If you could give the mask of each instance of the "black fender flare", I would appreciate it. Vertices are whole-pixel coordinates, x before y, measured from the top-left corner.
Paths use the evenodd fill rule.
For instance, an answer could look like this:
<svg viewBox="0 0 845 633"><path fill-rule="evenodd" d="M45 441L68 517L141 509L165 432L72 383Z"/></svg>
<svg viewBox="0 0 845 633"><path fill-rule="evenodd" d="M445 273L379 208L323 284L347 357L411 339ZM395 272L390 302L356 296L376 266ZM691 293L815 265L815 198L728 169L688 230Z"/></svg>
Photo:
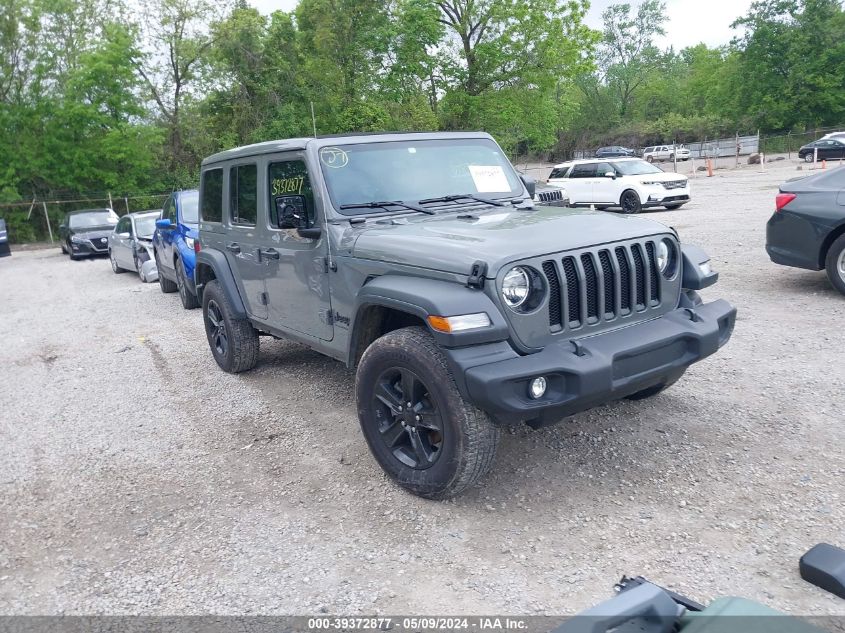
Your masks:
<svg viewBox="0 0 845 633"><path fill-rule="evenodd" d="M213 272L216 279L220 284L237 318L247 318L247 313L233 274L225 255L219 251L211 249L204 249L197 254L194 272L194 280L197 296L201 302L204 288L208 277L205 273L205 268L210 268Z"/></svg>
<svg viewBox="0 0 845 633"><path fill-rule="evenodd" d="M364 308L376 305L412 314L425 322L438 344L448 348L482 344L507 340L510 336L507 322L494 302L482 291L454 282L401 275L384 275L372 279L358 291L355 302L352 326L352 341L356 340L356 324ZM428 324L427 316L454 316L486 312L491 322L491 326L457 333L447 333L436 331Z"/></svg>
<svg viewBox="0 0 845 633"><path fill-rule="evenodd" d="M681 248L682 254L682 287L685 289L696 290L700 290L713 285L718 281L719 274L711 269L709 272L702 270L702 265L710 261L710 257L702 248L689 244L683 244Z"/></svg>

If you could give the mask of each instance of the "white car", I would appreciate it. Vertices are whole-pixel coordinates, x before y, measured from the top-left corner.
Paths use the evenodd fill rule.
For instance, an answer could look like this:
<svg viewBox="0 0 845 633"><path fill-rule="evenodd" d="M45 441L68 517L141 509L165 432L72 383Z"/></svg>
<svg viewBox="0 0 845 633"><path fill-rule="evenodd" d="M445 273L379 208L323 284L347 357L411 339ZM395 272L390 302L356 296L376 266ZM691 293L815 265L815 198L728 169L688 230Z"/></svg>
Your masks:
<svg viewBox="0 0 845 633"><path fill-rule="evenodd" d="M664 145L659 146L653 146L644 148L642 158L650 162L674 161L676 157L680 161L685 161L690 159L690 150L684 146Z"/></svg>
<svg viewBox="0 0 845 633"><path fill-rule="evenodd" d="M553 169L547 182L551 185L564 188L572 206L586 206L593 205L600 209L619 206L624 213L636 213L645 208L663 207L670 210L678 208L690 200L690 189L688 177L680 174L664 172L658 167L640 159L630 158L579 160L556 165Z"/></svg>

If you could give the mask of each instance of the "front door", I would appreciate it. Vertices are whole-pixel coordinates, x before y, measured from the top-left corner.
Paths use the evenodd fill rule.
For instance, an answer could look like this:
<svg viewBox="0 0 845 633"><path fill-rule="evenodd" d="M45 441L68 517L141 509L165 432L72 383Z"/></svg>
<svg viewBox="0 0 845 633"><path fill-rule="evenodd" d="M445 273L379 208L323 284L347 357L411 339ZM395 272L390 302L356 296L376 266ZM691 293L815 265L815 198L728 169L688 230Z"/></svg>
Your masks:
<svg viewBox="0 0 845 633"><path fill-rule="evenodd" d="M328 249L326 230L317 239L300 237L296 229L278 229L280 210L294 198L305 203L299 212L306 217L309 226L325 226L324 215L316 207L309 173L303 154L290 154L271 159L267 168L267 180L264 195L268 202L269 218L259 251L264 270L271 322L279 324L283 328L324 340L332 340L333 332L327 261Z"/></svg>
<svg viewBox="0 0 845 633"><path fill-rule="evenodd" d="M177 212L175 198L175 194L171 194L164 206L162 212L161 219L170 219L172 228L166 229L159 229L159 233L161 240L161 247L157 250L159 260L158 265L167 269L167 278L175 278L175 270L173 260L173 251L174 247L173 243L176 230L177 216Z"/></svg>
<svg viewBox="0 0 845 633"><path fill-rule="evenodd" d="M591 202L596 203L607 203L618 204L621 192L617 193L619 179L606 176L609 173L617 174L615 169L609 162L601 162L596 165L595 177L593 180Z"/></svg>
<svg viewBox="0 0 845 633"><path fill-rule="evenodd" d="M112 250L113 256L120 267L134 269L134 263L132 260L132 226L130 217L125 216L119 220L115 228L114 243Z"/></svg>

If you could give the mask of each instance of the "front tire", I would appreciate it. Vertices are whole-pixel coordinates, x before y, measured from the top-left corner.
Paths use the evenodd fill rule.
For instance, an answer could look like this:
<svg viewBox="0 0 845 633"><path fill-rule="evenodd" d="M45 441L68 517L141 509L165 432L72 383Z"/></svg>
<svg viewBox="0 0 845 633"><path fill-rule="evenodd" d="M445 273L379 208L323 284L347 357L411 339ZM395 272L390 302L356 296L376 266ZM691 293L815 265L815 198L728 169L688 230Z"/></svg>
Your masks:
<svg viewBox="0 0 845 633"><path fill-rule="evenodd" d="M627 190L621 195L620 203L623 213L628 214L634 214L638 213L643 209L639 195L634 190Z"/></svg>
<svg viewBox="0 0 845 633"><path fill-rule="evenodd" d="M258 333L247 319L237 318L225 293L217 280L212 280L205 287L203 294L203 319L208 341L212 354L220 368L229 373L238 373L250 370L257 364L260 344Z"/></svg>
<svg viewBox="0 0 845 633"><path fill-rule="evenodd" d="M652 163L654 162L654 158L653 156L649 156L646 158L647 162Z"/></svg>
<svg viewBox="0 0 845 633"><path fill-rule="evenodd" d="M836 239L830 247L827 254L825 264L826 272L831 283L839 292L845 295L845 234Z"/></svg>
<svg viewBox="0 0 845 633"><path fill-rule="evenodd" d="M465 401L458 390L442 352L430 334L422 327L409 327L390 332L373 342L364 353L356 373L356 396L359 421L365 438L375 459L390 478L413 494L430 499L447 499L459 494L482 478L491 469L501 431L486 414Z"/></svg>
<svg viewBox="0 0 845 633"><path fill-rule="evenodd" d="M813 153L809 153L804 156L804 158L805 162L809 163L813 163L814 161L814 155Z"/></svg>
<svg viewBox="0 0 845 633"><path fill-rule="evenodd" d="M183 262L180 257L176 263L176 272L177 280L176 284L178 289L181 301L184 308L189 310L199 307L199 302L197 296L192 293L188 285L186 272L185 271Z"/></svg>

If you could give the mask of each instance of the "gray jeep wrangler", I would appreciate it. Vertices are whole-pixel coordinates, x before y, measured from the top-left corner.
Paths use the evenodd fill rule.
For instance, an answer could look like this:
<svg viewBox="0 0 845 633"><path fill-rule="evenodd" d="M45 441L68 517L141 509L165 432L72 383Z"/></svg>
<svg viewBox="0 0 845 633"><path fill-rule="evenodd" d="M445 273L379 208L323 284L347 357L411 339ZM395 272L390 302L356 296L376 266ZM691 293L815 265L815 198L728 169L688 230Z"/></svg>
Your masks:
<svg viewBox="0 0 845 633"><path fill-rule="evenodd" d="M292 139L257 144L214 154L201 163L200 243L195 276L208 341L215 360L227 372L247 371L257 364L260 335L289 338L357 368L355 391L359 422L373 455L389 476L416 495L440 499L458 494L483 476L492 464L502 425L524 422L537 427L615 399L650 397L678 380L689 365L713 353L730 339L737 312L725 300L703 303L696 292L718 280L703 250L680 245L675 230L647 219L534 202L534 183L516 172L494 140L484 133L413 133Z"/></svg>

